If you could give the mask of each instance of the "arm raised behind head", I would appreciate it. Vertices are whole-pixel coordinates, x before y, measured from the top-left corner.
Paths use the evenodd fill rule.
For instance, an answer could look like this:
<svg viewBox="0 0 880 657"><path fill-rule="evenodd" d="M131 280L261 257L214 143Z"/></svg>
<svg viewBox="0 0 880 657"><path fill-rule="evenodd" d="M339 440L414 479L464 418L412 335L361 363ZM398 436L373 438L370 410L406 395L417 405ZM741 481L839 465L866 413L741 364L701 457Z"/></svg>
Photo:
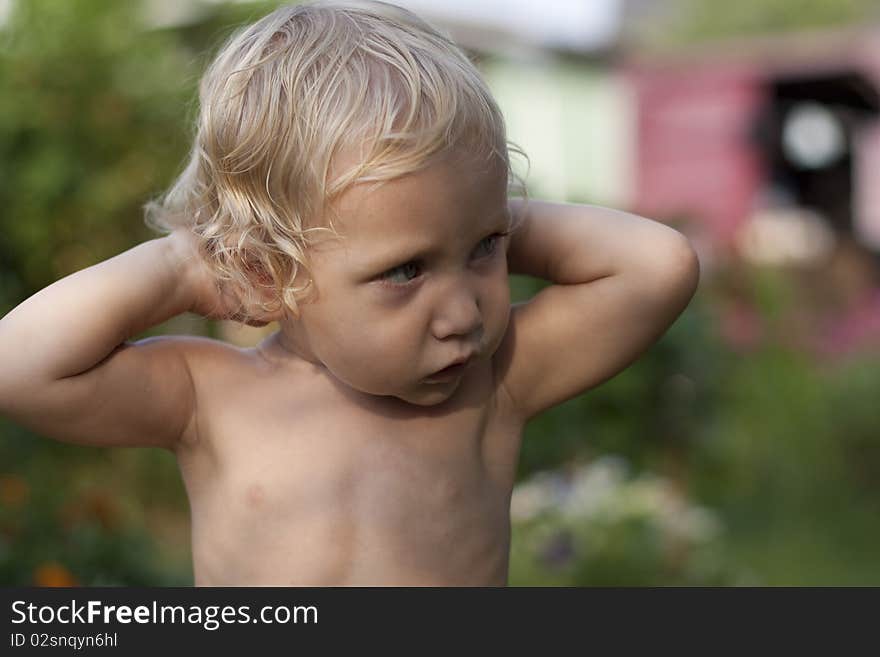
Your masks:
<svg viewBox="0 0 880 657"><path fill-rule="evenodd" d="M177 230L169 236L145 242L114 257L70 275L32 295L0 320L0 413L45 436L77 444L115 446L154 446L174 449L179 440L194 430L195 393L185 353L195 337L162 336L128 343L129 338L180 313L191 311L218 318L230 315L224 305L228 300L217 291L204 263L196 254L190 234Z"/></svg>
<svg viewBox="0 0 880 657"><path fill-rule="evenodd" d="M520 229L513 234L507 253L510 272L538 277L553 283L525 302L513 305L508 332L496 358L496 368L502 387L524 420L597 386L626 368L665 333L691 300L698 286L700 270L698 256L686 237L670 227L636 215L597 206L534 201L525 206L519 199L510 202L512 212L523 213Z"/></svg>

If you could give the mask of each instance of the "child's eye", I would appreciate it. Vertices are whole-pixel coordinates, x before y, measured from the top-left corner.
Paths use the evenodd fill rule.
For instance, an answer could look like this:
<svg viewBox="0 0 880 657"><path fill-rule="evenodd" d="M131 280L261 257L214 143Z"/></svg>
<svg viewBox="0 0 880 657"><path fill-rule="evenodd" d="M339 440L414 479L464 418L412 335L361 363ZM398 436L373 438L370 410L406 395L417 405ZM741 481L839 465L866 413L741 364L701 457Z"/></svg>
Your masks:
<svg viewBox="0 0 880 657"><path fill-rule="evenodd" d="M496 250L498 241L508 235L510 232L503 232L501 233L496 233L485 238L479 243L477 249L479 250L483 245L487 245L487 251L485 255L493 255Z"/></svg>
<svg viewBox="0 0 880 657"><path fill-rule="evenodd" d="M390 287L401 288L407 287L418 278L420 270L420 264L416 261L411 261L387 271L378 278L382 284ZM510 232L500 232L486 237L477 244L477 257L487 257L493 255L496 251L498 241L508 235ZM486 249L485 253L480 253L481 249Z"/></svg>
<svg viewBox="0 0 880 657"><path fill-rule="evenodd" d="M407 285L417 277L418 268L418 263L414 262L409 262L388 271L380 276L380 280L385 284L396 287L403 287ZM398 277L402 273L402 278ZM408 274L412 274L411 278Z"/></svg>

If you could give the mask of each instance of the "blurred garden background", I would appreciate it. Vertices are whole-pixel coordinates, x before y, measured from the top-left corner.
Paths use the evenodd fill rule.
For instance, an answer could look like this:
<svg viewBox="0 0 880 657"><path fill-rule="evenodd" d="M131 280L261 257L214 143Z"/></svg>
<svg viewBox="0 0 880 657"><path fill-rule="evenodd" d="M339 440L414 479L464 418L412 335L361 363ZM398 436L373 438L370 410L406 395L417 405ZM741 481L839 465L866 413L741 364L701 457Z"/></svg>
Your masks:
<svg viewBox="0 0 880 657"><path fill-rule="evenodd" d="M664 337L631 367L601 386L544 414L528 425L512 501L511 585L879 585L880 578L880 196L880 135L877 124L880 47L877 11L869 0L752 0L720 4L708 0L584 1L576 18L558 14L559 25L583 24L584 32L492 22L501 12L488 0L483 13L469 14L452 2L404 3L450 31L482 68L508 120L509 137L530 155L521 168L533 197L612 205L671 224L690 237L701 255L702 283L693 301ZM4 0L0 13L0 316L51 282L156 236L143 225L141 206L171 183L187 155L196 109L196 82L215 49L239 24L254 20L278 4L261 2L62 0ZM0 417L0 585L192 585L188 506L174 458L162 450L84 448L52 442ZM184 314L144 334L192 333L250 346L267 332ZM543 283L512 276L514 300L529 298Z"/></svg>

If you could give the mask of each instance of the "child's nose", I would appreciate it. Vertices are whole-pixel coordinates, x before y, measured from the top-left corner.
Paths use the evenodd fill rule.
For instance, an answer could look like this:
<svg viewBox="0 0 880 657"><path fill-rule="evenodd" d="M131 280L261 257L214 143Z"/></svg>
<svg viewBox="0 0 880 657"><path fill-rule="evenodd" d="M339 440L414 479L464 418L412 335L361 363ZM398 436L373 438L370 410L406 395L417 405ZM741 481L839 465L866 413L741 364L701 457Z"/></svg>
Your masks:
<svg viewBox="0 0 880 657"><path fill-rule="evenodd" d="M461 286L453 290L449 290L443 297L443 301L439 305L434 317L433 326L433 333L437 339L444 339L453 336L468 336L478 332L482 327L482 316L479 297L476 291L465 286Z"/></svg>

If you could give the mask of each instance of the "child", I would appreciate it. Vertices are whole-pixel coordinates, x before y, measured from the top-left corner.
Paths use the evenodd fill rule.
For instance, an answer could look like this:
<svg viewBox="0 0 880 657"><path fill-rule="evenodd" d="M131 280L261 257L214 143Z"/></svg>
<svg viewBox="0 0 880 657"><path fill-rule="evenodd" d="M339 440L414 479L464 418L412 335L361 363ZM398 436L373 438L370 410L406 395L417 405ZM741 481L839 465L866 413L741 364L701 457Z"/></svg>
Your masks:
<svg viewBox="0 0 880 657"><path fill-rule="evenodd" d="M0 320L0 412L46 437L86 445L163 447L175 453L190 501L195 585L503 585L507 582L510 501L524 424L533 416L618 374L663 334L687 305L698 283L696 255L681 233L646 219L598 207L509 199L509 153L502 116L478 72L450 41L410 12L379 2L320 2L279 9L232 37L208 70L200 86L201 113L190 163L168 194L148 207L148 222L167 234L69 276L33 295ZM165 336L129 341L144 330L186 311L258 325L276 321L280 329L254 348L244 349L201 337ZM553 282L528 302L510 306L508 273L528 274Z"/></svg>

